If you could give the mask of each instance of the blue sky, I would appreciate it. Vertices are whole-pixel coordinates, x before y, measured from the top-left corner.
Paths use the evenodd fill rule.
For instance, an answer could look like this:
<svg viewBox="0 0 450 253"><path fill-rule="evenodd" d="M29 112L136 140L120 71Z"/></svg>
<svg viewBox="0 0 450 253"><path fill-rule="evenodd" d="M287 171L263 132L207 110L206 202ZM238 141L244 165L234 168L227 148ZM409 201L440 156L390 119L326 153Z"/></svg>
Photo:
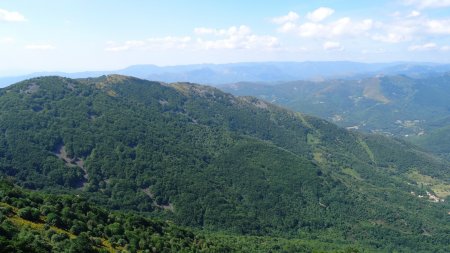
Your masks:
<svg viewBox="0 0 450 253"><path fill-rule="evenodd" d="M450 0L409 0L373 1L331 0L325 1L279 0L244 1L230 0L166 0L162 1L76 0L0 0L0 76L35 71L73 71L117 69L136 64L173 65L199 63L218 63L258 61L319 61L342 60L369 62L415 61L449 62L450 56Z"/></svg>

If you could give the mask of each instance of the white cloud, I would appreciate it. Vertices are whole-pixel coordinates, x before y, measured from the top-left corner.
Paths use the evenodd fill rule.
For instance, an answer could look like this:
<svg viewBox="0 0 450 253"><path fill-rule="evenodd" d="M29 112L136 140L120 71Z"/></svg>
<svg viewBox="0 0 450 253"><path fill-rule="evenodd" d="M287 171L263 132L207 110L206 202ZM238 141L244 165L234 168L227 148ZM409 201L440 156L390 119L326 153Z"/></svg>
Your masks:
<svg viewBox="0 0 450 253"><path fill-rule="evenodd" d="M335 12L333 9L325 7L321 7L309 13L306 16L310 21L315 22L319 22L325 19L330 16Z"/></svg>
<svg viewBox="0 0 450 253"><path fill-rule="evenodd" d="M449 35L450 33L450 19L446 19L444 20L428 20L425 24L426 31L431 34L436 34Z"/></svg>
<svg viewBox="0 0 450 253"><path fill-rule="evenodd" d="M222 29L200 28L196 28L194 31L195 33L200 35L205 34L211 34L217 37L216 39L211 39L197 38L197 44L196 46L200 49L207 49L205 50L214 49L264 49L262 50L273 49L279 47L279 42L278 38L272 36L260 35L253 34L251 30L248 26L241 25L240 27L233 26L227 29Z"/></svg>
<svg viewBox="0 0 450 253"><path fill-rule="evenodd" d="M410 1L410 4L415 3L415 9L408 12L396 12L390 15L385 19L374 20L370 19L359 20L346 17L327 20L335 11L328 8L322 7L307 14L307 20L303 21L279 17L274 19L279 24L277 32L293 34L303 38L318 39L323 39L331 41L346 39L365 38L378 42L389 43L401 43L411 41L425 41L431 39L435 40L450 35L450 18L430 18L426 15L422 15L419 7L443 6L447 5L446 1L437 2L424 0L426 1Z"/></svg>
<svg viewBox="0 0 450 253"><path fill-rule="evenodd" d="M415 10L413 11L405 17L410 18L421 16L420 15L422 14L418 11Z"/></svg>
<svg viewBox="0 0 450 253"><path fill-rule="evenodd" d="M450 5L450 0L404 0L404 2L406 5L410 5L415 6L420 9L432 8L436 8L449 7Z"/></svg>
<svg viewBox="0 0 450 253"><path fill-rule="evenodd" d="M192 39L188 36L183 37L179 37L167 36L168 37L155 38L151 38L144 40L128 40L123 43L107 42L107 46L104 50L114 52L125 51L135 49L153 50L170 49L182 49L188 47L188 46Z"/></svg>
<svg viewBox="0 0 450 253"><path fill-rule="evenodd" d="M339 42L329 41L328 41L323 44L323 49L329 51L343 51L344 49Z"/></svg>
<svg viewBox="0 0 450 253"><path fill-rule="evenodd" d="M360 35L363 33L372 29L374 22L370 19L366 19L361 21L355 22L353 22L350 18L346 17L338 20L331 25L331 30L334 35Z"/></svg>
<svg viewBox="0 0 450 253"><path fill-rule="evenodd" d="M296 31L299 36L304 37L320 37L325 36L329 33L326 30L326 29L325 25L313 23L305 23L294 27L294 26L289 30L294 31Z"/></svg>
<svg viewBox="0 0 450 253"><path fill-rule="evenodd" d="M329 38L343 36L348 35L357 36L361 36L371 29L374 23L372 20L368 19L360 21L352 21L349 17L345 17L335 21L324 24L322 23L308 22L300 24L288 23L285 24L278 29L278 31L283 32L293 32L302 37L317 38Z"/></svg>
<svg viewBox="0 0 450 253"><path fill-rule="evenodd" d="M289 22L294 22L298 20L299 19L299 15L296 12L290 11L287 15L278 17L272 18L272 22L276 24L283 24Z"/></svg>
<svg viewBox="0 0 450 253"><path fill-rule="evenodd" d="M247 26L243 25L239 26L240 27L232 26L227 29L221 29L207 28L203 27L197 28L194 29L194 33L198 35L205 35L226 36L233 36L238 34L242 35L249 34L251 33L251 29Z"/></svg>
<svg viewBox="0 0 450 253"><path fill-rule="evenodd" d="M295 23L291 22L288 22L284 24L280 27L278 29L279 32L285 33L293 31L297 28L297 25Z"/></svg>
<svg viewBox="0 0 450 253"><path fill-rule="evenodd" d="M2 9L0 9L0 21L11 22L21 22L26 21L25 17L21 14L19 12L9 11Z"/></svg>
<svg viewBox="0 0 450 253"><path fill-rule="evenodd" d="M275 37L269 36L265 36L249 35L251 36L239 37L232 37L224 39L212 40L204 40L200 38L197 41L200 49L207 49L205 50L214 49L276 49L279 45L279 40Z"/></svg>
<svg viewBox="0 0 450 253"><path fill-rule="evenodd" d="M304 38L330 38L349 35L354 36L364 36L374 25L374 21L370 19L355 21L348 17L341 18L333 21L324 23L323 21L335 12L333 9L325 7L321 7L309 13L306 16L309 21L303 22L298 22L298 14L291 11L288 15L280 17L276 17L272 19L273 22L279 24L278 32L285 33L292 33Z"/></svg>
<svg viewBox="0 0 450 253"><path fill-rule="evenodd" d="M438 46L434 43L430 42L425 44L419 45L413 45L408 48L409 51L426 51L438 49Z"/></svg>
<svg viewBox="0 0 450 253"><path fill-rule="evenodd" d="M379 41L387 43L397 43L414 40L420 37L429 32L425 29L423 24L427 22L423 19L398 19L388 22L381 23L381 22L377 24L376 30L372 32L371 38L376 41Z"/></svg>
<svg viewBox="0 0 450 253"><path fill-rule="evenodd" d="M378 23L375 30L370 33L372 33L371 38L374 40L389 43L397 43L416 40L425 40L431 36L437 38L440 36L446 36L450 35L450 19L431 19L424 17L419 17L421 18L396 19L390 22Z"/></svg>
<svg viewBox="0 0 450 253"><path fill-rule="evenodd" d="M56 48L53 45L49 44L30 44L25 46L25 49L32 50L43 50L41 51L52 50Z"/></svg>
<svg viewBox="0 0 450 253"><path fill-rule="evenodd" d="M106 51L117 52L135 49L146 50L158 50L181 49L201 50L222 49L251 49L270 50L278 48L280 44L278 38L271 36L254 34L248 26L243 25L239 26L232 26L226 29L219 29L202 27L196 28L193 31L196 36L192 37L188 36L180 37L173 37L171 36L159 38L152 38L145 40L130 40L122 43L112 42L107 42Z"/></svg>

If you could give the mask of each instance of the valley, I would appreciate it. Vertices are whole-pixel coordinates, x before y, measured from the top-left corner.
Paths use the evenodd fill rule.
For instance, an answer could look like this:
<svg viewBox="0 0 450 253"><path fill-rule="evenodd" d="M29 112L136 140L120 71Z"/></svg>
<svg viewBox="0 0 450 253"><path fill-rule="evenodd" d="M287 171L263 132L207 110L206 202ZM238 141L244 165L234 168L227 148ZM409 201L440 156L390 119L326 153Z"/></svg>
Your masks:
<svg viewBox="0 0 450 253"><path fill-rule="evenodd" d="M302 81L286 82L275 85L268 85L260 83L237 83L221 86L224 91L237 95L244 95L254 96L284 106L293 110L324 118L350 130L355 130L406 139L442 157L448 157L450 150L446 141L449 135L447 130L449 121L448 114L449 103L446 95L449 91L450 77L446 73L412 78L404 75L380 76L363 79L346 80L340 79L317 82Z"/></svg>

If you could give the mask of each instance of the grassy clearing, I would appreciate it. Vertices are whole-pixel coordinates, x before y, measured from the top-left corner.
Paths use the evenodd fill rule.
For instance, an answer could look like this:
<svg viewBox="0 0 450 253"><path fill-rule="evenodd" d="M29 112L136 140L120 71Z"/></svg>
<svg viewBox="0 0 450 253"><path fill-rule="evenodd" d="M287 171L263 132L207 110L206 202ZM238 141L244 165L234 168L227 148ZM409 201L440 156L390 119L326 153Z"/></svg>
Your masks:
<svg viewBox="0 0 450 253"><path fill-rule="evenodd" d="M317 151L316 151L314 152L313 153L313 158L316 162L320 164L324 164L326 163L326 159L324 158L322 153Z"/></svg>
<svg viewBox="0 0 450 253"><path fill-rule="evenodd" d="M2 207L8 207L12 208L14 215L8 217L8 220L12 222L15 226L20 227L28 227L28 228L42 232L46 230L45 225L45 223L41 222L35 222L24 219L18 216L17 213L18 209L5 203L0 203L1 208ZM107 240L103 238L100 238L101 242L101 248L103 248L109 251L110 252L118 252L122 250L122 248L116 248ZM65 234L71 239L75 239L77 236L74 234L60 228L54 226L50 226L50 229L60 234Z"/></svg>
<svg viewBox="0 0 450 253"><path fill-rule="evenodd" d="M351 176L356 179L361 180L362 180L362 179L359 173L351 168L343 168L342 171L344 173Z"/></svg>
<svg viewBox="0 0 450 253"><path fill-rule="evenodd" d="M450 186L449 184L438 179L434 178L430 176L420 174L418 171L414 171L408 174L408 178L414 181L419 185L422 184L426 186L429 186L436 195L441 198L445 198L449 196L450 196Z"/></svg>
<svg viewBox="0 0 450 253"><path fill-rule="evenodd" d="M373 153L369 147L366 142L359 137L358 138L358 142L363 148L366 152L371 160L371 161L375 163L375 158Z"/></svg>

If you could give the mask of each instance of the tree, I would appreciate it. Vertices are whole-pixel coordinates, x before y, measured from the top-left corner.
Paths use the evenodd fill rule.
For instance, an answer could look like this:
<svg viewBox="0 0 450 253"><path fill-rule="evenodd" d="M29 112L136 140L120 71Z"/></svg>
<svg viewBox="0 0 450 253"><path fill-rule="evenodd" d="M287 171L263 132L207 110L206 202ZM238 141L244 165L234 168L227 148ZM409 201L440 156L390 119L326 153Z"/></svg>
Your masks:
<svg viewBox="0 0 450 253"><path fill-rule="evenodd" d="M40 212L38 209L29 207L27 207L20 209L18 212L18 216L24 219L26 219L32 221L36 221L40 219Z"/></svg>

